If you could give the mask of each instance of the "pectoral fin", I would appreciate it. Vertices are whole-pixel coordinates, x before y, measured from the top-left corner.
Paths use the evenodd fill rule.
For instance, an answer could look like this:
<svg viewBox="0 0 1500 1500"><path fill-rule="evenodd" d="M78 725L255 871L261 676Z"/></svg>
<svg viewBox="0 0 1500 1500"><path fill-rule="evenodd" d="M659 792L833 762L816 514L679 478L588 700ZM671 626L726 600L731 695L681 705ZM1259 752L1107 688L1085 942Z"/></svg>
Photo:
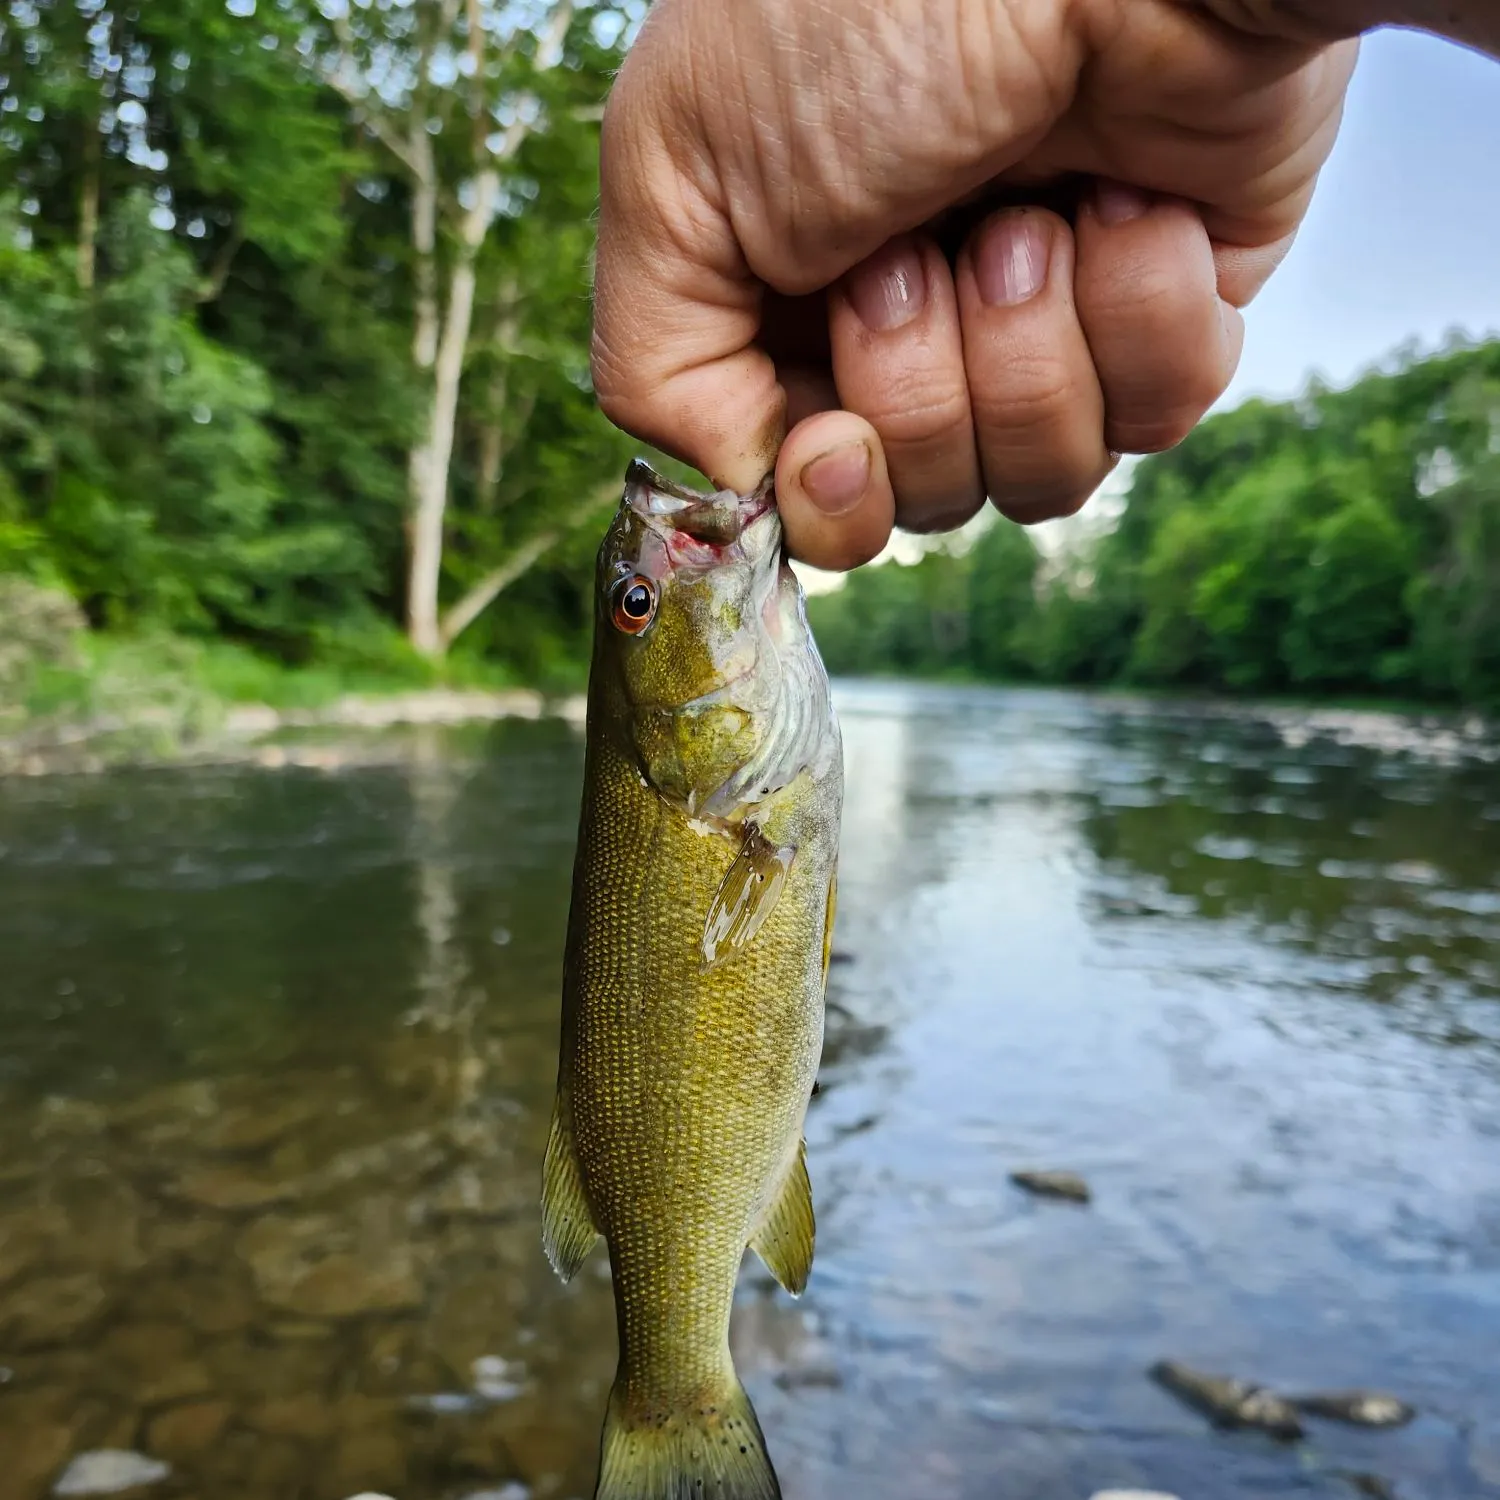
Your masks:
<svg viewBox="0 0 1500 1500"><path fill-rule="evenodd" d="M825 993L831 960L834 925L837 903L837 870L836 866L830 878L825 913L825 927L822 966L822 983Z"/></svg>
<svg viewBox="0 0 1500 1500"><path fill-rule="evenodd" d="M565 1283L574 1276L599 1238L584 1192L564 1096L559 1091L555 1104L544 1164L542 1203L544 1249L555 1271Z"/></svg>
<svg viewBox="0 0 1500 1500"><path fill-rule="evenodd" d="M729 951L741 948L753 938L777 904L796 853L795 847L773 845L752 825L748 830L739 853L728 870L711 905L704 930L702 950L705 961L710 967Z"/></svg>
<svg viewBox="0 0 1500 1500"><path fill-rule="evenodd" d="M749 1243L784 1289L797 1296L805 1289L813 1261L815 1233L815 1220L810 1183L805 1162L805 1142L799 1140L798 1149L777 1196L771 1203Z"/></svg>

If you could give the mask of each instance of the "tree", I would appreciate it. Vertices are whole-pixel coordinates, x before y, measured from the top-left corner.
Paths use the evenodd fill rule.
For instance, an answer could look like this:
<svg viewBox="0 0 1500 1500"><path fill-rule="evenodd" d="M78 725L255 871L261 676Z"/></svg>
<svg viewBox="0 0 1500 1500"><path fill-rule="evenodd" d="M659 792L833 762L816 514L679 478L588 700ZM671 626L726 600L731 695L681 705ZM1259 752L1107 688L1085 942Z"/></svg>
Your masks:
<svg viewBox="0 0 1500 1500"><path fill-rule="evenodd" d="M486 4L484 0L380 0L362 9L334 11L330 78L401 174L410 216L411 362L425 386L423 418L408 461L410 502L406 621L411 643L425 655L440 655L492 599L553 545L564 529L554 525L534 532L475 582L444 620L440 612L440 582L460 415L461 384L474 349L476 309L486 310L492 372L479 477L483 491L494 492L512 399L525 403L536 395L511 392L505 367L516 352L529 291L512 264L483 251L497 217L516 217L546 191L524 168L527 142L579 118L581 80L583 118L595 113L606 82L605 61L573 0L528 7ZM572 64L561 88L552 81L566 57Z"/></svg>

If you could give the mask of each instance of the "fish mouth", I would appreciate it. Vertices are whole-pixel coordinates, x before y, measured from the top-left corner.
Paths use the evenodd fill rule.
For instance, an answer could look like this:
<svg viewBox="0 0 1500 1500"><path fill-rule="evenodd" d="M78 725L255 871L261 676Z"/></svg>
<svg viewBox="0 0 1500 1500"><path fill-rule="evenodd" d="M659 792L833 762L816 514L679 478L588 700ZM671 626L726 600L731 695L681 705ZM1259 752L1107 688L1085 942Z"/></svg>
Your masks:
<svg viewBox="0 0 1500 1500"><path fill-rule="evenodd" d="M630 462L626 472L623 503L657 530L675 533L688 540L718 549L749 540L754 524L775 511L774 472L768 473L754 491L744 495L727 489L710 492L699 491L659 474L645 461L637 457Z"/></svg>

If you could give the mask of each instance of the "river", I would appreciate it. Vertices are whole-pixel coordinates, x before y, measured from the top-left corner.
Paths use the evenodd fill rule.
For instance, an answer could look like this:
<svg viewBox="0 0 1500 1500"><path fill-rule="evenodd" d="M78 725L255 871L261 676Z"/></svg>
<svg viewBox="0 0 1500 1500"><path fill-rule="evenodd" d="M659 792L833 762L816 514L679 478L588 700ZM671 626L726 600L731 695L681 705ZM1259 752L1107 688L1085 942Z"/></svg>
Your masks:
<svg viewBox="0 0 1500 1500"><path fill-rule="evenodd" d="M811 1287L794 1303L746 1261L733 1340L789 1500L1082 1500L1106 1486L1162 1490L1192 1500L1391 1492L1408 1500L1500 1495L1500 740L1445 724L1026 692L840 684L849 785L827 1048L807 1131L820 1234ZM548 720L390 734L354 748L310 742L252 763L0 779L0 1497L37 1500L81 1451L129 1449L171 1466L145 1493L168 1500L331 1500L370 1490L409 1500L586 1498L613 1358L613 1314L603 1256L563 1288L539 1251L536 1191L554 1075L560 965L583 748L576 727ZM1146 1377L1161 1357L1294 1390L1374 1385L1417 1406L1411 1425L1378 1433L1313 1421L1302 1444L1216 1430ZM1027 1196L1007 1176L1018 1168L1068 1168L1093 1187L1085 1206Z"/></svg>

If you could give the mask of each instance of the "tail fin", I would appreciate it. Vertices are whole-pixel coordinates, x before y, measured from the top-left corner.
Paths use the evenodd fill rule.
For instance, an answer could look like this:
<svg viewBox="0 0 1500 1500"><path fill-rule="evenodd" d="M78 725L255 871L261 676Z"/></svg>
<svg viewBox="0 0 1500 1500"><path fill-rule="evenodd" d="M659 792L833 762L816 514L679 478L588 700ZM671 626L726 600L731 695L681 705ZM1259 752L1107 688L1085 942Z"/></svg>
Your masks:
<svg viewBox="0 0 1500 1500"><path fill-rule="evenodd" d="M602 1438L600 1474L594 1500L782 1500L780 1487L766 1450L763 1435L748 1397L731 1369L723 1390L689 1409L638 1414L626 1412L618 1380L611 1394Z"/></svg>

